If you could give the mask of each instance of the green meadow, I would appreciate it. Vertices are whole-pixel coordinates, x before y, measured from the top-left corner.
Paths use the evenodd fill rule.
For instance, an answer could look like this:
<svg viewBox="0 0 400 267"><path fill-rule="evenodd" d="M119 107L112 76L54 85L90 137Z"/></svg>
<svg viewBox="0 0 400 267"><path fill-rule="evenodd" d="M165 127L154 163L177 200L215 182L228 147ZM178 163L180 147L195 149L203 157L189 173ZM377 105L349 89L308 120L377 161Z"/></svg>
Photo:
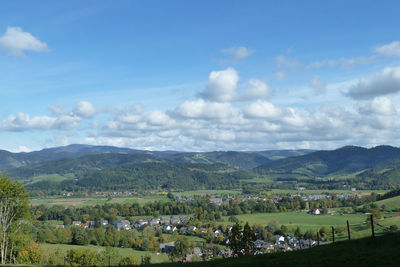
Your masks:
<svg viewBox="0 0 400 267"><path fill-rule="evenodd" d="M111 260L111 265L117 266L120 258L133 255L137 259L140 264L141 257L147 255L151 257L151 262L154 263L168 262L168 255L161 253L154 253L152 252L135 250L130 248L114 248L117 252L117 256L112 262ZM58 251L59 257L64 257L69 249L87 249L98 252L105 252L105 247L89 245L87 246L72 245L60 244L41 244L41 248L49 253Z"/></svg>

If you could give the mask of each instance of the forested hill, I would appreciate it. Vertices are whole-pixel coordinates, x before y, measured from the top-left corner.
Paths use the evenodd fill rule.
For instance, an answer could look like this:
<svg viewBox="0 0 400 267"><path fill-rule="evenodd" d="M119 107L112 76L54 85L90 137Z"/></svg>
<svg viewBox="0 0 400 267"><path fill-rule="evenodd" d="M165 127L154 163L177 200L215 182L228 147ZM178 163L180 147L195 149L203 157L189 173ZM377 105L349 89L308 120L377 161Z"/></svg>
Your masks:
<svg viewBox="0 0 400 267"><path fill-rule="evenodd" d="M108 146L97 146L76 144L61 147L49 148L37 151L26 153L14 153L0 149L0 172L7 172L13 169L24 167L29 167L30 169L41 168L41 163L63 159L64 160L72 160L70 164L78 162L73 160L80 158L85 161L85 156L107 154L125 154L134 155L133 158L146 158L151 157L160 161L182 162L193 163L224 163L235 168L248 169L252 169L266 163L271 160L284 157L302 155L312 152L311 150L277 150L252 152L232 151L198 152L162 151L152 151L138 150L127 148L123 148ZM135 159L132 163L140 161ZM113 156L108 157L113 161ZM92 159L97 158L94 156L89 158ZM104 163L103 159L99 159ZM97 167L101 167L98 163ZM13 173L17 173L13 170Z"/></svg>
<svg viewBox="0 0 400 267"><path fill-rule="evenodd" d="M28 185L28 189L44 190L51 188L70 191L83 190L137 190L160 189L160 188L189 190L198 189L224 189L240 187L239 179L247 179L254 178L254 173L249 171L233 169L224 164L183 163L159 162L144 162L140 163L126 164L113 168L90 172L77 179L70 179L59 182L43 181Z"/></svg>
<svg viewBox="0 0 400 267"><path fill-rule="evenodd" d="M347 146L342 148L330 151L319 151L296 157L292 157L268 162L258 167L257 170L261 172L268 173L272 172L308 174L314 176L323 176L335 174L343 174L359 172L367 170L390 168L400 166L400 149L389 146L378 146L370 149L353 146Z"/></svg>

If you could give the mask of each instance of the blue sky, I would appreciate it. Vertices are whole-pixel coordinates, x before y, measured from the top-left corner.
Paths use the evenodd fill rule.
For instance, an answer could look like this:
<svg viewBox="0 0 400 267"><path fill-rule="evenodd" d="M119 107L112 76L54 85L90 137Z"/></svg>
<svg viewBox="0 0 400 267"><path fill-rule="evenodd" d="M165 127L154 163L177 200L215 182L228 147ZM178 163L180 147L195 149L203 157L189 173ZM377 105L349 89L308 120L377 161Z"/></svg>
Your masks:
<svg viewBox="0 0 400 267"><path fill-rule="evenodd" d="M0 109L0 148L15 151L30 151L53 146L82 143L124 146L141 149L201 151L220 150L251 150L304 148L331 149L346 145L372 146L382 144L399 146L400 84L400 42L398 17L400 6L396 1L298 1L40 1L0 1L0 94L2 101Z"/></svg>

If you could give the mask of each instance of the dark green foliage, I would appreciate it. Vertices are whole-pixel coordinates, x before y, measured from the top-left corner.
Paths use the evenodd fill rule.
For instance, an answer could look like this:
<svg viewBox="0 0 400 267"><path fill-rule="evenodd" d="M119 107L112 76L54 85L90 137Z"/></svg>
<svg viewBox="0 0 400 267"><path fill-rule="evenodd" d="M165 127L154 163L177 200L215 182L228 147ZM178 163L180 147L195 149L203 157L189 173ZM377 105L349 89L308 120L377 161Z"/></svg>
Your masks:
<svg viewBox="0 0 400 267"><path fill-rule="evenodd" d="M167 188L188 190L201 188L214 189L220 189L233 188L239 186L239 180L254 177L253 173L246 171L232 169L222 164L200 164L178 163L148 162L150 163L138 163L120 166L115 168L90 173L84 176L76 182L75 187L96 190L127 190L131 189L139 190Z"/></svg>
<svg viewBox="0 0 400 267"><path fill-rule="evenodd" d="M296 267L307 267L311 266L315 267L336 266L353 267L358 266L373 267L380 266L391 267L398 266L400 259L400 255L397 250L400 246L400 234L392 234L378 237L373 239L369 238L341 242L337 242L333 244L323 245L309 249L300 250L291 252L269 254L253 256L245 256L214 261L210 261L184 264L188 267L209 267L213 266L232 267L264 266L273 267L291 266ZM157 264L153 266L167 267L180 266L182 264L171 264Z"/></svg>

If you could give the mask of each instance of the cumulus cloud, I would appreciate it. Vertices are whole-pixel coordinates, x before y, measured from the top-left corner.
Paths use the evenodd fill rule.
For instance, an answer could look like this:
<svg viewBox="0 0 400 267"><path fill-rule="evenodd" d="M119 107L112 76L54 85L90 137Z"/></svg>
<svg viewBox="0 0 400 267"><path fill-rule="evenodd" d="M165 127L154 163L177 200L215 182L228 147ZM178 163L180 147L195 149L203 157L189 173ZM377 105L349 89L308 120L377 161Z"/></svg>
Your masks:
<svg viewBox="0 0 400 267"><path fill-rule="evenodd" d="M242 100L252 100L257 99L264 98L268 97L269 93L269 86L264 82L260 80L252 78L247 84L247 88L243 93L241 97Z"/></svg>
<svg viewBox="0 0 400 267"><path fill-rule="evenodd" d="M0 50L6 51L9 55L16 56L23 56L25 51L30 51L41 52L48 51L48 47L46 43L41 41L28 32L24 32L20 27L8 27L6 33L0 37Z"/></svg>
<svg viewBox="0 0 400 267"><path fill-rule="evenodd" d="M377 53L387 56L400 56L400 42L398 41L394 41L391 43L380 46L378 46L373 50Z"/></svg>
<svg viewBox="0 0 400 267"><path fill-rule="evenodd" d="M358 83L350 88L345 94L345 95L354 99L371 99L380 96L396 93L400 91L400 67L389 67L384 69L381 73L364 77L360 79Z"/></svg>
<svg viewBox="0 0 400 267"><path fill-rule="evenodd" d="M218 102L227 102L231 101L235 98L237 85L238 85L239 77L238 73L235 69L231 68L227 68L227 69L219 71L212 71L209 76L206 87L206 90L200 93L200 96L208 100Z"/></svg>
<svg viewBox="0 0 400 267"><path fill-rule="evenodd" d="M390 98L386 97L376 97L370 102L362 104L359 107L359 111L362 113L367 115L370 114L389 115L393 115L397 112Z"/></svg>
<svg viewBox="0 0 400 267"><path fill-rule="evenodd" d="M203 99L199 99L194 101L186 101L180 105L176 110L176 114L177 114L183 117L192 118L226 118L232 116L236 113L236 110L232 107L230 103L224 103L212 102L204 101Z"/></svg>
<svg viewBox="0 0 400 267"><path fill-rule="evenodd" d="M85 101L81 101L77 103L73 111L73 113L80 117L89 118L94 116L97 112L95 108L92 104L92 103Z"/></svg>
<svg viewBox="0 0 400 267"><path fill-rule="evenodd" d="M60 130L69 130L75 128L79 126L80 119L75 117L69 116L54 117L44 116L35 116L31 117L30 115L25 113L20 112L15 115L11 115L6 119L0 122L0 130L7 131L15 131L13 132L36 130L49 130L53 129Z"/></svg>
<svg viewBox="0 0 400 267"><path fill-rule="evenodd" d="M244 107L243 110L244 114L249 117L253 117L266 118L277 119L282 115L282 111L271 103L266 101L259 101L261 100L254 102Z"/></svg>
<svg viewBox="0 0 400 267"><path fill-rule="evenodd" d="M224 54L226 54L232 56L233 60L235 61L247 58L249 56L254 53L254 51L245 47L241 46L237 47L234 47L223 49L220 51Z"/></svg>
<svg viewBox="0 0 400 267"><path fill-rule="evenodd" d="M325 93L326 87L326 86L325 82L321 80L318 76L314 76L314 77L310 82L310 87L314 89L314 90L317 95Z"/></svg>

